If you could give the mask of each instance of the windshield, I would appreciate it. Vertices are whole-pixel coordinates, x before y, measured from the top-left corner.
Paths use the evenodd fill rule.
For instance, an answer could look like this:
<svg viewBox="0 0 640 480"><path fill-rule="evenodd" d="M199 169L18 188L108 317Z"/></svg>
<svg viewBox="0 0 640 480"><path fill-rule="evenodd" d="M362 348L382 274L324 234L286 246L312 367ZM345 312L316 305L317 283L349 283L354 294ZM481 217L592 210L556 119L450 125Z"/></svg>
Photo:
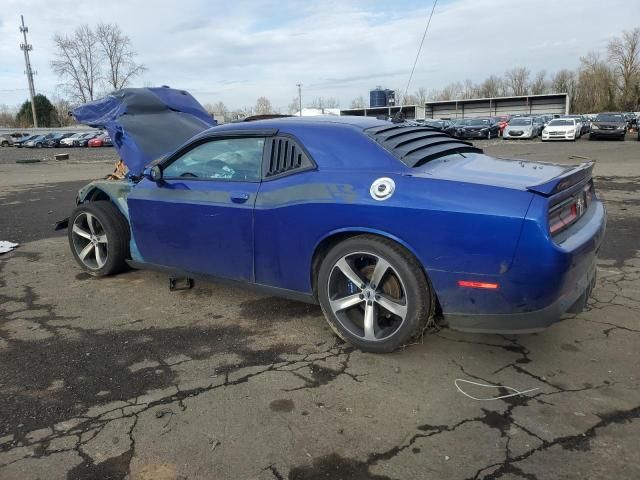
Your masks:
<svg viewBox="0 0 640 480"><path fill-rule="evenodd" d="M444 126L444 122L440 121L425 121L425 125L438 128L442 128Z"/></svg>
<svg viewBox="0 0 640 480"><path fill-rule="evenodd" d="M465 122L465 125L470 126L489 126L491 122L487 119L470 119Z"/></svg>
<svg viewBox="0 0 640 480"><path fill-rule="evenodd" d="M512 119L509 123L510 126L528 126L532 124L532 119L528 118L515 118L517 119Z"/></svg>
<svg viewBox="0 0 640 480"><path fill-rule="evenodd" d="M554 119L556 120L552 120L549 124L549 126L574 126L576 122L572 119Z"/></svg>
<svg viewBox="0 0 640 480"><path fill-rule="evenodd" d="M624 117L620 114L599 114L596 118L595 122L624 122Z"/></svg>

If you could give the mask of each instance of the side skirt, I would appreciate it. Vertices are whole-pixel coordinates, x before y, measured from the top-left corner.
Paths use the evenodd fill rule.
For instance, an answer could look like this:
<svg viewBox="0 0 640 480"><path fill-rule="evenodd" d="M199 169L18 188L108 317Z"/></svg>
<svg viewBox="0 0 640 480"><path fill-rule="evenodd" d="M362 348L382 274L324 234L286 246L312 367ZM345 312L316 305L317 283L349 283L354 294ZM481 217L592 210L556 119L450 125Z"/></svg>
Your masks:
<svg viewBox="0 0 640 480"><path fill-rule="evenodd" d="M185 277L202 280L207 282L222 284L237 288L250 290L269 295L279 297L311 304L318 304L317 300L313 294L307 293L261 284L236 280L204 274L191 272L165 266L131 260L127 260L127 264L134 269L159 271L165 273L178 277Z"/></svg>

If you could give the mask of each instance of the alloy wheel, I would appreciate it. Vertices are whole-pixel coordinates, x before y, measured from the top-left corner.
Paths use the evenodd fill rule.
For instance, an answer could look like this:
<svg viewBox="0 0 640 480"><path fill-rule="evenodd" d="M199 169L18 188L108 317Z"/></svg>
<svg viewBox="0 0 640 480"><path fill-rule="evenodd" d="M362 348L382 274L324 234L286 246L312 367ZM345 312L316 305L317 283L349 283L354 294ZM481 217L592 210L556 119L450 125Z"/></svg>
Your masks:
<svg viewBox="0 0 640 480"><path fill-rule="evenodd" d="M108 241L107 236L103 227L99 220L93 215L87 212L82 212L75 218L72 229L72 241L75 252L82 263L88 268L92 270L98 270L104 266L107 261L108 253Z"/></svg>
<svg viewBox="0 0 640 480"><path fill-rule="evenodd" d="M366 341L382 341L394 335L401 327L407 316L408 303L404 283L397 270L386 260L378 255L368 252L348 253L339 259L332 268L328 281L329 303L333 313L342 326L355 336Z"/></svg>

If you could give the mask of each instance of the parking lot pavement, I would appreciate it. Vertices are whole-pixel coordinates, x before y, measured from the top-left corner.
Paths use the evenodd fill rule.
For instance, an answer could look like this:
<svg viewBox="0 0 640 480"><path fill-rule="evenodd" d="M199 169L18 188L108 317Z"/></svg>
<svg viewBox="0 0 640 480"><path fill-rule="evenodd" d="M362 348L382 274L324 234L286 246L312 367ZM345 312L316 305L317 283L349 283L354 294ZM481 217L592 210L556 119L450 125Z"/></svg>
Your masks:
<svg viewBox="0 0 640 480"><path fill-rule="evenodd" d="M63 238L34 225L17 231L18 238L5 238L5 223L1 227L0 240L19 240L22 246L0 259L0 478L121 479L334 479L597 478L640 479L637 440L640 436L640 391L637 354L640 344L640 281L638 164L640 144L633 142L582 142L562 144L479 142L493 155L571 162L596 159L596 186L606 202L609 213L608 233L600 255L597 286L588 311L568 318L540 334L513 337L464 334L441 328L393 355L364 354L336 340L317 307L200 282L194 289L169 293L166 276L154 272L134 271L98 280L79 272ZM58 182L41 187L42 179L25 165L6 166L11 176L0 177L1 215L19 208L24 222L41 222L50 201L43 191L60 199L73 197L77 183L65 181L65 172L74 176L73 165L53 164L47 167ZM475 401L459 393L453 384L456 378L535 391L498 401ZM507 393L470 386L463 387L475 397ZM94 163L95 176L102 176L106 165ZM20 188L8 185L6 178L19 178Z"/></svg>

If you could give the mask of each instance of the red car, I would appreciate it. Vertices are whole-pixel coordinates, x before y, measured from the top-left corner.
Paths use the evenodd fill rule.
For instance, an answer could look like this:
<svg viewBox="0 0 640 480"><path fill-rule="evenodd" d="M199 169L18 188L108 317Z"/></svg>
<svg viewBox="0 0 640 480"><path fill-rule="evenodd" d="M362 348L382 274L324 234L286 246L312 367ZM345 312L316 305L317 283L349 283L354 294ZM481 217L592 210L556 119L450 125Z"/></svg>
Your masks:
<svg viewBox="0 0 640 480"><path fill-rule="evenodd" d="M103 134L88 141L88 147L98 147L109 146L113 145L111 140L109 136L107 134Z"/></svg>
<svg viewBox="0 0 640 480"><path fill-rule="evenodd" d="M493 117L494 121L498 123L499 125L499 135L502 136L505 129L511 117L510 115L502 115L504 116L499 116Z"/></svg>

